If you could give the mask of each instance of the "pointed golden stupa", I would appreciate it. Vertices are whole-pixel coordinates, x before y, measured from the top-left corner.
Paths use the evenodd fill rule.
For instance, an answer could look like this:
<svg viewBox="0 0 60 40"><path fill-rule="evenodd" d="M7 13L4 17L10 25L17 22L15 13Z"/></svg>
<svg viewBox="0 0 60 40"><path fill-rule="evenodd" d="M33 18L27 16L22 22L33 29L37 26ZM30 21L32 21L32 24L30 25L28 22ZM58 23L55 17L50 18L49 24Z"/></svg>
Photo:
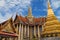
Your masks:
<svg viewBox="0 0 60 40"><path fill-rule="evenodd" d="M42 34L46 34L44 35L48 34L49 34L49 35L53 33L53 34L58 33L60 32L60 24L58 20L54 14L54 13L50 5L50 4L49 0L48 1L48 8L47 12L48 12L45 24L44 23L43 28L44 26Z"/></svg>

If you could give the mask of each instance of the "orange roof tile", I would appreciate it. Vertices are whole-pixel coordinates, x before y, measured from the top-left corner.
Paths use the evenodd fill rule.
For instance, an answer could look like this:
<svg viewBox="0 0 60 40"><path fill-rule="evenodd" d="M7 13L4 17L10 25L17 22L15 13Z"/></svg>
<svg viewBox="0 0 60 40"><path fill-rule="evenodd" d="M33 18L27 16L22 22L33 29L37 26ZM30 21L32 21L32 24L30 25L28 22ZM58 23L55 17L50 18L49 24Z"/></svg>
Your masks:
<svg viewBox="0 0 60 40"><path fill-rule="evenodd" d="M38 23L36 24L40 24L40 22L44 22L45 20L45 18L44 17L38 18L33 18L33 23L29 23L29 21L26 17L18 16L18 19L24 23L34 24Z"/></svg>
<svg viewBox="0 0 60 40"><path fill-rule="evenodd" d="M34 23L38 23L42 20L40 18L34 18Z"/></svg>

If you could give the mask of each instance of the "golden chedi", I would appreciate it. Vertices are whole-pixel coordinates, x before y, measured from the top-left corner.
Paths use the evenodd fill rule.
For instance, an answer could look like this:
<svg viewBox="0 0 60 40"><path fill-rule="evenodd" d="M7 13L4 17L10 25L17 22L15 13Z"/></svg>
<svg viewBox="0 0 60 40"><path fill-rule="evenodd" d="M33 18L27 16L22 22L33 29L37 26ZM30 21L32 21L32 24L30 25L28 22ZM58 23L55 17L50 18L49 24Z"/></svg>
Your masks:
<svg viewBox="0 0 60 40"><path fill-rule="evenodd" d="M45 37L52 37L59 36L60 34L59 35L60 31L60 24L58 20L54 14L54 13L50 5L49 0L48 3L48 8L47 12L48 12L45 24L43 26L42 36Z"/></svg>

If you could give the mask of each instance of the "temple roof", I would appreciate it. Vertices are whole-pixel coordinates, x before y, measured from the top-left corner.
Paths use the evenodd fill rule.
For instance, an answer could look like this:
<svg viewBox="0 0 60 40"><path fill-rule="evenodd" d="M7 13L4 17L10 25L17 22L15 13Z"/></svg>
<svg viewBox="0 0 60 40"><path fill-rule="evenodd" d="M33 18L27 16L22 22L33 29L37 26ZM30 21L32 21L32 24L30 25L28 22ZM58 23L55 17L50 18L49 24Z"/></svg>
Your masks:
<svg viewBox="0 0 60 40"><path fill-rule="evenodd" d="M33 17L33 21L32 19L33 23L29 23L29 19L26 17L18 16L16 20L19 19L20 22L24 24L28 24L35 25L39 24L39 25L43 24L44 21L45 23L46 18L44 17L37 18ZM18 21L14 22L17 23L17 22Z"/></svg>
<svg viewBox="0 0 60 40"><path fill-rule="evenodd" d="M46 19L47 18L43 17L37 18L33 17L32 12L32 8L30 6L28 9L28 15L25 17L24 17L20 15L21 16L16 15L15 19L14 23L15 21L15 24L19 22L19 21L24 24L36 25L40 25L44 24L44 23Z"/></svg>
<svg viewBox="0 0 60 40"><path fill-rule="evenodd" d="M9 19L4 22L0 24L0 36L5 37L3 36L8 37L17 37L19 35L15 34L15 30L13 25L13 21L11 17L10 19ZM12 32L8 32L10 31L6 32L8 31L4 28L7 28L9 31L9 28L7 27L12 27L10 28L14 31ZM10 26L8 26L8 25L9 25ZM4 31L3 32L3 30L4 30ZM6 31L5 32L5 30L6 30Z"/></svg>

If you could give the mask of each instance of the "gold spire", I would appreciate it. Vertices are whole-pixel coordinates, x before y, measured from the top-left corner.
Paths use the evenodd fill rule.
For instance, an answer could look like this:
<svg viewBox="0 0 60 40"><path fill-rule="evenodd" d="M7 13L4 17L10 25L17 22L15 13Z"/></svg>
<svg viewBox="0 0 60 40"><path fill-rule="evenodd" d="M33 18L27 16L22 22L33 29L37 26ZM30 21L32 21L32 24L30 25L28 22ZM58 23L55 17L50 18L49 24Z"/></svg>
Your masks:
<svg viewBox="0 0 60 40"><path fill-rule="evenodd" d="M31 17L32 17L32 9L29 5L28 12L28 16Z"/></svg>
<svg viewBox="0 0 60 40"><path fill-rule="evenodd" d="M51 8L49 0L48 1L48 9L52 9Z"/></svg>
<svg viewBox="0 0 60 40"><path fill-rule="evenodd" d="M50 5L50 4L49 0L48 1L48 15L54 15L54 13Z"/></svg>
<svg viewBox="0 0 60 40"><path fill-rule="evenodd" d="M52 8L51 8L49 0L48 0L48 10L47 11L48 11L48 13L45 24L43 26L44 27L44 30L43 30L43 35L44 33L47 34L47 33L54 33L54 32L57 33L57 31L60 32L60 30L58 30L60 28L60 23L54 14L54 12L53 12ZM57 31L56 30L57 30Z"/></svg>

